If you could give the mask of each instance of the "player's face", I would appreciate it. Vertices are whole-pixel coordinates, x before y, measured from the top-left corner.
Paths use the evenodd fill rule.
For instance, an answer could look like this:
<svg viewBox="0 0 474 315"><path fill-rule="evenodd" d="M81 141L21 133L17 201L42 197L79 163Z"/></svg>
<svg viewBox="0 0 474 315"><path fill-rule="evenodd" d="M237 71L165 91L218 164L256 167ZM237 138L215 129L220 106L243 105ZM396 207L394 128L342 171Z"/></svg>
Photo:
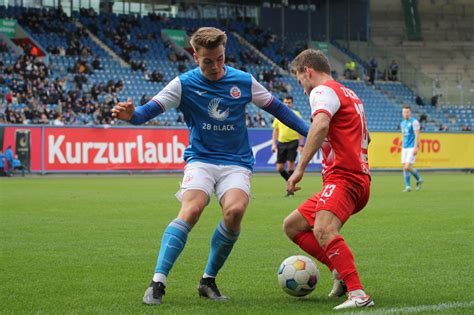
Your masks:
<svg viewBox="0 0 474 315"><path fill-rule="evenodd" d="M404 118L404 119L409 120L411 115L411 110L407 108L405 108L402 110L402 114Z"/></svg>
<svg viewBox="0 0 474 315"><path fill-rule="evenodd" d="M283 102L284 104L290 107L292 106L292 100L290 99L284 99Z"/></svg>
<svg viewBox="0 0 474 315"><path fill-rule="evenodd" d="M304 93L308 96L310 95L310 93L314 87L314 86L310 80L309 75L307 72L308 71L300 72L298 70L296 74L298 82L303 88L304 89Z"/></svg>
<svg viewBox="0 0 474 315"><path fill-rule="evenodd" d="M223 45L221 45L214 49L207 49L203 47L199 47L199 52L194 53L194 57L199 66L204 77L212 81L216 81L223 77L225 73L224 71L225 55L225 50Z"/></svg>

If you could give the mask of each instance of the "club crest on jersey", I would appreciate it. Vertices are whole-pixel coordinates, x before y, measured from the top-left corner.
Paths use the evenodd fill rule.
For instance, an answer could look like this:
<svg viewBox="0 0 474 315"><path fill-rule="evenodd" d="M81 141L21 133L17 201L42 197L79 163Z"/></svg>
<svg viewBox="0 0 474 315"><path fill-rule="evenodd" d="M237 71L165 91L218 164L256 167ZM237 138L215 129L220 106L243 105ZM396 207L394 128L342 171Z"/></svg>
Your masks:
<svg viewBox="0 0 474 315"><path fill-rule="evenodd" d="M230 95L235 99L237 99L241 97L241 91L237 86L233 86L230 90Z"/></svg>
<svg viewBox="0 0 474 315"><path fill-rule="evenodd" d="M208 108L208 112L209 116L219 121L223 121L226 120L229 115L230 111L229 108L222 110L219 109L219 103L224 99L222 98L213 98L209 103Z"/></svg>

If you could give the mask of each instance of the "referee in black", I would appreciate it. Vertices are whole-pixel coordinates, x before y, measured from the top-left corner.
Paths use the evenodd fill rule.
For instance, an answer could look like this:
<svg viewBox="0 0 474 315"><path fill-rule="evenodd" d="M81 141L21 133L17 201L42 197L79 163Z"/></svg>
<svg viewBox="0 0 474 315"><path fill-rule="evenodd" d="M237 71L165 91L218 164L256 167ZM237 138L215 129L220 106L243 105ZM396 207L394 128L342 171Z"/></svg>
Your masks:
<svg viewBox="0 0 474 315"><path fill-rule="evenodd" d="M298 151L302 151L304 144L304 137L299 134L282 123L278 119L274 119L272 126L273 127L272 142L272 152L277 151L277 158L276 169L286 181L292 174L294 170ZM298 117L302 117L300 113L293 108L293 96L286 96L283 101ZM285 197L290 197L294 193L287 193ZM285 165L288 161L288 170L285 169Z"/></svg>

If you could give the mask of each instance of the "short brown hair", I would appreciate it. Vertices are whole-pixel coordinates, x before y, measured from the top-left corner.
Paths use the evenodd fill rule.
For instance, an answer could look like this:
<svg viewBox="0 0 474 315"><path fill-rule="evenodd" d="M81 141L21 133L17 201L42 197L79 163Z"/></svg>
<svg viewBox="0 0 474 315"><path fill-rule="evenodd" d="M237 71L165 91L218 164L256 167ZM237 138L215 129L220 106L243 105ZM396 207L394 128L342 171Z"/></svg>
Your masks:
<svg viewBox="0 0 474 315"><path fill-rule="evenodd" d="M327 58L321 50L311 49L307 49L302 51L299 55L295 57L291 64L291 68L293 72L304 72L304 68L307 67L311 68L317 71L329 74L331 73L331 68L329 62Z"/></svg>
<svg viewBox="0 0 474 315"><path fill-rule="evenodd" d="M407 105L405 105L404 104L403 109L407 109L411 110L411 107Z"/></svg>
<svg viewBox="0 0 474 315"><path fill-rule="evenodd" d="M191 37L190 42L195 52L198 52L199 48L203 47L207 49L214 49L221 45L225 46L227 41L227 37L225 33L221 30L213 27L200 27Z"/></svg>

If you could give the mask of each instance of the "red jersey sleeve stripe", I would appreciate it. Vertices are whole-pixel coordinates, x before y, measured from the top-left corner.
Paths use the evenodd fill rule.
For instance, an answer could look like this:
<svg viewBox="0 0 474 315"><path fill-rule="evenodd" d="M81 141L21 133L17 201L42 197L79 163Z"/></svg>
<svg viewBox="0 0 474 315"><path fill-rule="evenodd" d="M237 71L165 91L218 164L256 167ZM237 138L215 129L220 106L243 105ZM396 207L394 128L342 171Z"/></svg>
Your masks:
<svg viewBox="0 0 474 315"><path fill-rule="evenodd" d="M157 105L161 107L162 111L165 112L166 110L166 108L158 101L154 99L151 100L157 104Z"/></svg>
<svg viewBox="0 0 474 315"><path fill-rule="evenodd" d="M274 99L273 95L271 98L262 108L268 107L273 101Z"/></svg>
<svg viewBox="0 0 474 315"><path fill-rule="evenodd" d="M321 113L325 113L329 118L332 118L332 116L330 112L324 109L319 109L317 110L312 114L311 119L312 120L317 114L323 112Z"/></svg>

